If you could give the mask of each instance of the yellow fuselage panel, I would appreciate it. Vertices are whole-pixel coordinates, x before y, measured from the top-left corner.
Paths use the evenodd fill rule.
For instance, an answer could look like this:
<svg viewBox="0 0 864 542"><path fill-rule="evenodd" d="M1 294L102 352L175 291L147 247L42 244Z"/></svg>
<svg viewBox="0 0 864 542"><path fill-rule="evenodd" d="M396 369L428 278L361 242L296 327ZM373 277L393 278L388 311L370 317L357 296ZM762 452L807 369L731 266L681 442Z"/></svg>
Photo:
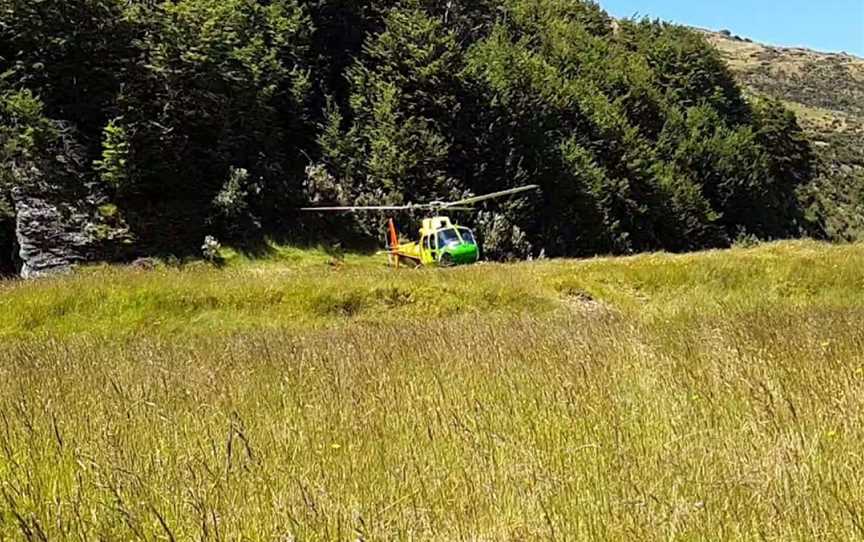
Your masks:
<svg viewBox="0 0 864 542"><path fill-rule="evenodd" d="M421 231L420 232L421 238L429 234L431 234L440 230L455 227L449 217L433 217L435 218L424 219L422 225Z"/></svg>
<svg viewBox="0 0 864 542"><path fill-rule="evenodd" d="M398 248L398 253L406 257L420 261L422 261L422 252L419 243L412 242L410 243L400 244Z"/></svg>

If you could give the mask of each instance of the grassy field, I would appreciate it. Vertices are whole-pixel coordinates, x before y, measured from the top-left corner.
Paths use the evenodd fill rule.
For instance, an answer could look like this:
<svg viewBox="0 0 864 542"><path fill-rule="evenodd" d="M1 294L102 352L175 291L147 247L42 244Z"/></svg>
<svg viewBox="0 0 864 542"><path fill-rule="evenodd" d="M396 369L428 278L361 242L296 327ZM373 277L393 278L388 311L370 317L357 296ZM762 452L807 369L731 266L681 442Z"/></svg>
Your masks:
<svg viewBox="0 0 864 542"><path fill-rule="evenodd" d="M150 271L104 268L86 270L74 276L31 283L0 283L0 495L0 540L659 540L864 540L864 245L835 247L801 241L685 256L658 255L584 261L548 261L447 270L389 271L371 257L349 256L336 262L328 254L281 249L265 262L235 256L224 270L198 266Z"/></svg>

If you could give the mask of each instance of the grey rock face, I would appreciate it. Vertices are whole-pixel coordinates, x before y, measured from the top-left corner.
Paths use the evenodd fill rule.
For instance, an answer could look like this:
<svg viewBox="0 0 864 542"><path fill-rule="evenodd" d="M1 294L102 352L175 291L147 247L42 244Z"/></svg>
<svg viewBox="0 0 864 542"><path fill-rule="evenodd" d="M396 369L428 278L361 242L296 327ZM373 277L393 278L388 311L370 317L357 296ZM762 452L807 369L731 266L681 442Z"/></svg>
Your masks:
<svg viewBox="0 0 864 542"><path fill-rule="evenodd" d="M23 264L21 275L24 279L68 272L75 266L83 262L115 259L122 256L132 243L128 228L118 216L116 208L110 204L106 192L99 183L90 176L84 163L85 151L76 143L72 130L64 129L57 145L43 156L13 165L12 174L15 182L11 194L16 216L16 234Z"/></svg>

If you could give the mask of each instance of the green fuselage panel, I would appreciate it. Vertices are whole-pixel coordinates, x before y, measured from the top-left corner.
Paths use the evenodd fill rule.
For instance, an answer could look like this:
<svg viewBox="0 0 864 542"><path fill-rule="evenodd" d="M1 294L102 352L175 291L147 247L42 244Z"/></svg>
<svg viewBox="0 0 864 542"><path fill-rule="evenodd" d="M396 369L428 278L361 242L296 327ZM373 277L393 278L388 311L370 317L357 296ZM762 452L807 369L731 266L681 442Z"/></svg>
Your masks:
<svg viewBox="0 0 864 542"><path fill-rule="evenodd" d="M414 260L426 265L435 265L441 262L442 257L446 255L450 258L453 264L459 265L476 263L479 258L479 248L476 244L464 243L449 246L442 249L437 249L428 250L416 243L408 243L400 245L398 251L400 255Z"/></svg>

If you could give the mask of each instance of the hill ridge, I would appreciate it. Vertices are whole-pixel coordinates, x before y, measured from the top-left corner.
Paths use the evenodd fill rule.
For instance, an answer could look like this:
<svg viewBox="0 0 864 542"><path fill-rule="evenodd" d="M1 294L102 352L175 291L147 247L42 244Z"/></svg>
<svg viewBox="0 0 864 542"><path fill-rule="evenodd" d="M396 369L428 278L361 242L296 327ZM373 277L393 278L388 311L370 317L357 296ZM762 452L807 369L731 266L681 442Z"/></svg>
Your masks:
<svg viewBox="0 0 864 542"><path fill-rule="evenodd" d="M728 31L717 31L690 27L702 34L721 54L738 82L750 96L778 99L795 113L820 161L818 177L804 188L805 199L810 202L809 212L824 218L823 228L832 239L853 241L864 238L864 59L847 52L839 53L822 52L804 47L789 47L764 44L737 36Z"/></svg>

